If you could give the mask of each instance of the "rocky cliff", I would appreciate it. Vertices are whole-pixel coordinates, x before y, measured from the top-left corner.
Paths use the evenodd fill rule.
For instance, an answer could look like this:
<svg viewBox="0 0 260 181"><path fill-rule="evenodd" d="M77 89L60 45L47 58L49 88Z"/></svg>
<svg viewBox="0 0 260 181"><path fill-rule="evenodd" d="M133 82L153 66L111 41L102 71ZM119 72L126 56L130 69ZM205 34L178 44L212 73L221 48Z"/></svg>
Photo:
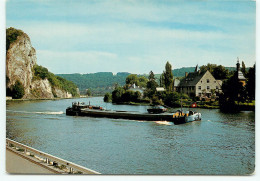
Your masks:
<svg viewBox="0 0 260 181"><path fill-rule="evenodd" d="M43 79L38 79L40 78L35 79L34 70L34 66L37 65L36 50L32 47L30 39L27 34L23 33L22 35L18 36L16 40L11 43L7 51L6 58L6 75L8 80L7 83L7 88L11 88L16 82L18 80L21 82L24 88L24 95L22 98L26 99L43 98L52 98L56 97L63 98L68 98L72 96L69 92L57 87L53 87L47 78Z"/></svg>

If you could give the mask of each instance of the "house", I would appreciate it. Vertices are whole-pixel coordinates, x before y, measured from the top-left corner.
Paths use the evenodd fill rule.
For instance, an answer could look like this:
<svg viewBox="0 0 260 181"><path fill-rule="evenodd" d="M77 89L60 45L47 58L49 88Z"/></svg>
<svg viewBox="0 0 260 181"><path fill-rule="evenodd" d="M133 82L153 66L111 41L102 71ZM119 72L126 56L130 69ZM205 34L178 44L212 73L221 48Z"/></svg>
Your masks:
<svg viewBox="0 0 260 181"><path fill-rule="evenodd" d="M209 71L203 72L202 72L198 69L198 65L197 65L194 72L186 73L185 72L185 77L179 81L178 82L175 78L174 83L174 88L177 92L184 93L188 94L191 97L201 97L210 98L213 94L217 94L221 92L222 81L220 80L216 80L213 76Z"/></svg>
<svg viewBox="0 0 260 181"><path fill-rule="evenodd" d="M164 87L156 87L156 91L159 92L164 92L165 91Z"/></svg>
<svg viewBox="0 0 260 181"><path fill-rule="evenodd" d="M144 88L140 87L135 85L135 83L131 85L128 90L135 91L139 91L139 93L140 91L142 98L144 94Z"/></svg>

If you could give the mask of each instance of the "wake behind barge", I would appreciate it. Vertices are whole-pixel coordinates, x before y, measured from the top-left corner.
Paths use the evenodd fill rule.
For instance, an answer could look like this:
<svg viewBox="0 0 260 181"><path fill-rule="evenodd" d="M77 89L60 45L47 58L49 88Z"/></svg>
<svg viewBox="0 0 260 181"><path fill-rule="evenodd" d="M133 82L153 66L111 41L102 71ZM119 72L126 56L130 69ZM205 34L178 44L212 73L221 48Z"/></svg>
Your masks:
<svg viewBox="0 0 260 181"><path fill-rule="evenodd" d="M73 116L79 116L100 117L104 117L118 119L142 120L149 121L169 121L174 123L175 124L180 124L188 122L190 122L188 118L188 114L180 113L181 112L175 113L161 113L157 114L145 113L136 112L124 111L117 111L105 110L101 107L97 106L93 106L87 105L80 103L74 103L73 102L72 107L68 107L66 110L66 115Z"/></svg>

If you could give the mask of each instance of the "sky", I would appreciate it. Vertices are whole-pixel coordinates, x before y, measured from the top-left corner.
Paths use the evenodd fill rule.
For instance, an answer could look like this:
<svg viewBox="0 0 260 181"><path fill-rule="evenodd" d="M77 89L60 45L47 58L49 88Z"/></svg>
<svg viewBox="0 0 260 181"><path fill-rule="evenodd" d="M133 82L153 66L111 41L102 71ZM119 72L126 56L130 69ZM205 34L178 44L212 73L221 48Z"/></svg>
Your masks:
<svg viewBox="0 0 260 181"><path fill-rule="evenodd" d="M6 27L13 27L22 30L29 35L32 45L36 50L37 63L47 68L54 74L67 73L126 72L141 74L148 74L151 70L155 73L162 73L168 60L171 64L173 69L183 67L200 66L211 63L227 66L235 66L238 57L245 62L246 66L252 66L256 61L255 49L256 7L254 1L244 0L230 1L218 0L192 0L188 1L172 0L74 0L6 0Z"/></svg>

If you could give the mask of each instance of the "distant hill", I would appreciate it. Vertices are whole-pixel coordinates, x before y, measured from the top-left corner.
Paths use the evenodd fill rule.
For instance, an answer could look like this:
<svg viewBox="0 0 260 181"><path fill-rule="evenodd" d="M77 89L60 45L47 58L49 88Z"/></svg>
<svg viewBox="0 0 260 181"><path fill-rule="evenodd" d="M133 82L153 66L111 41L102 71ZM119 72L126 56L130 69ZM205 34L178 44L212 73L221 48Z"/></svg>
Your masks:
<svg viewBox="0 0 260 181"><path fill-rule="evenodd" d="M183 68L175 69L171 72L173 72L174 77L181 77L185 76L185 72L189 72L187 73L192 72L195 70L195 67L181 67Z"/></svg>
<svg viewBox="0 0 260 181"><path fill-rule="evenodd" d="M99 73L83 74L57 74L57 75L73 82L77 85L81 93L81 94L85 94L85 90L87 89L91 89L92 93L96 95L102 94L106 92L112 92L113 88L114 85L117 84L121 85L121 86L125 84L125 81L126 77L131 73L124 72L120 72L115 75L114 76L112 72L97 72Z"/></svg>
<svg viewBox="0 0 260 181"><path fill-rule="evenodd" d="M121 86L125 85L125 80L127 76L131 74L132 73L124 72L119 72L115 75L111 72L97 72L99 73L81 74L77 74L79 73L73 74L56 74L59 76L71 81L75 83L79 89L82 95L86 93L86 89L91 89L91 92L95 95L103 95L107 92L112 92L115 84L117 84ZM185 67L181 68L172 70L174 77L181 77L185 76L185 72L193 72L195 69L195 67ZM155 74L155 79L156 77L157 82L159 82L160 76L160 74ZM235 67L225 67L230 71L232 71L236 69ZM148 74L141 74L137 76L144 76L148 78Z"/></svg>

